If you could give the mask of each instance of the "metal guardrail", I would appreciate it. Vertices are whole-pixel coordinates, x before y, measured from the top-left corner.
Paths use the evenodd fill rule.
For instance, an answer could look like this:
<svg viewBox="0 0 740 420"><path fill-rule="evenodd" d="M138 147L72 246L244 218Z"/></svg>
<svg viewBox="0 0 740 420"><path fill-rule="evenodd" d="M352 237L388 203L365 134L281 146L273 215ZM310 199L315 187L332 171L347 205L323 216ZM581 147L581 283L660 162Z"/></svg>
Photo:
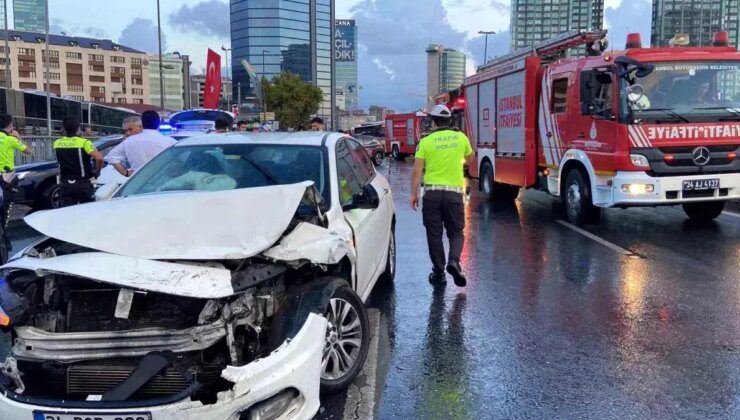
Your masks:
<svg viewBox="0 0 740 420"><path fill-rule="evenodd" d="M44 136L37 136L33 137L29 136L22 136L22 141L33 149L33 154L29 155L24 153L16 152L15 159L15 164L17 165L55 160L56 156L53 147L53 141L59 138L59 136L52 137ZM97 140L97 138L89 138L93 141Z"/></svg>

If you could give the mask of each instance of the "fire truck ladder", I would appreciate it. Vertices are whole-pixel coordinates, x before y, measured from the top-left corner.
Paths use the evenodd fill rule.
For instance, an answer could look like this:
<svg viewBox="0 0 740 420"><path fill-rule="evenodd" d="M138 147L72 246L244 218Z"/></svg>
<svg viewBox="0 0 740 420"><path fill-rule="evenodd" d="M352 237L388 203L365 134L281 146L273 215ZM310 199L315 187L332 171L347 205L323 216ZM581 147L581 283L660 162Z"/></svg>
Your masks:
<svg viewBox="0 0 740 420"><path fill-rule="evenodd" d="M596 45L597 42L605 38L607 34L607 30L597 30L591 31L573 30L539 42L534 44L530 47L523 48L508 54L489 61L478 68L478 73L482 73L489 69L505 64L518 61L529 56L536 56L541 57L543 62L545 63L561 57L563 53L569 49L578 47L582 45Z"/></svg>

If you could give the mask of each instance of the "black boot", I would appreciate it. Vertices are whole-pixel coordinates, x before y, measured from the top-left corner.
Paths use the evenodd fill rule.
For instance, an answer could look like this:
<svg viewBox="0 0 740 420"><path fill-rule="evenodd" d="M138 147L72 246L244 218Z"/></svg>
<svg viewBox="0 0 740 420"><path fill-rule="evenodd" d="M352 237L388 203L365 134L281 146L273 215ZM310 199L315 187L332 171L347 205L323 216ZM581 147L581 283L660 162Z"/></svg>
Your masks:
<svg viewBox="0 0 740 420"><path fill-rule="evenodd" d="M458 262L450 262L447 266L446 271L453 277L455 285L459 287L465 287L467 283L466 279Z"/></svg>
<svg viewBox="0 0 740 420"><path fill-rule="evenodd" d="M429 276L429 283L435 286L442 285L446 284L446 276L444 273L440 273L432 272Z"/></svg>

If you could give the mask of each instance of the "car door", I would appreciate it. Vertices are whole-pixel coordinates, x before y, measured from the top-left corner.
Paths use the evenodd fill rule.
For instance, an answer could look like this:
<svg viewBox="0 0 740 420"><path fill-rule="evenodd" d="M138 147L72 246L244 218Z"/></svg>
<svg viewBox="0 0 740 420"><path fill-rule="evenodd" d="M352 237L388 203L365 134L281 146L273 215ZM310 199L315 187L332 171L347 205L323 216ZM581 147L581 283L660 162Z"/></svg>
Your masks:
<svg viewBox="0 0 740 420"><path fill-rule="evenodd" d="M390 228L390 217L387 216L388 208L389 186L381 178L376 176L374 167L359 143L354 140L344 139L337 143L336 155L339 196L343 206L350 203L354 194L359 194L366 185L371 185L379 197L379 207L374 209L352 209L344 212L345 218L352 228L354 233L357 256L357 264L356 268L357 278L356 290L363 299L369 292L370 287L382 270L380 264L386 254ZM387 224L383 219L388 218Z"/></svg>

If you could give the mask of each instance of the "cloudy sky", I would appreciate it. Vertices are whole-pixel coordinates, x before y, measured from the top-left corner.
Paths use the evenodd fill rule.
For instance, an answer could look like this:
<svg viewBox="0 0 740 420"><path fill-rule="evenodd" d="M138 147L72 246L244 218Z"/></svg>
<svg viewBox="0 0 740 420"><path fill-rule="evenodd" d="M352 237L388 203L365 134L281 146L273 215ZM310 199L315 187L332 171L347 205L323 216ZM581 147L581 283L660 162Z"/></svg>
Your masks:
<svg viewBox="0 0 740 420"><path fill-rule="evenodd" d="M336 0L336 18L355 18L359 29L359 67L360 101L363 108L373 104L384 105L408 112L423 105L426 89L426 57L424 51L429 41L465 51L469 57L469 72L483 59L484 39L477 34L480 29L498 31L497 35L489 37L489 57L508 52L509 34L510 0ZM109 38L128 46L151 52L157 51L156 29L157 13L155 0L50 0L51 31L55 33L64 32L71 35ZM219 51L222 44L229 47L229 0L161 0L164 49L191 55L194 73L204 68L207 47ZM651 7L651 0L606 0L605 18L612 47L622 49L627 32L642 31L644 40L649 40Z"/></svg>

